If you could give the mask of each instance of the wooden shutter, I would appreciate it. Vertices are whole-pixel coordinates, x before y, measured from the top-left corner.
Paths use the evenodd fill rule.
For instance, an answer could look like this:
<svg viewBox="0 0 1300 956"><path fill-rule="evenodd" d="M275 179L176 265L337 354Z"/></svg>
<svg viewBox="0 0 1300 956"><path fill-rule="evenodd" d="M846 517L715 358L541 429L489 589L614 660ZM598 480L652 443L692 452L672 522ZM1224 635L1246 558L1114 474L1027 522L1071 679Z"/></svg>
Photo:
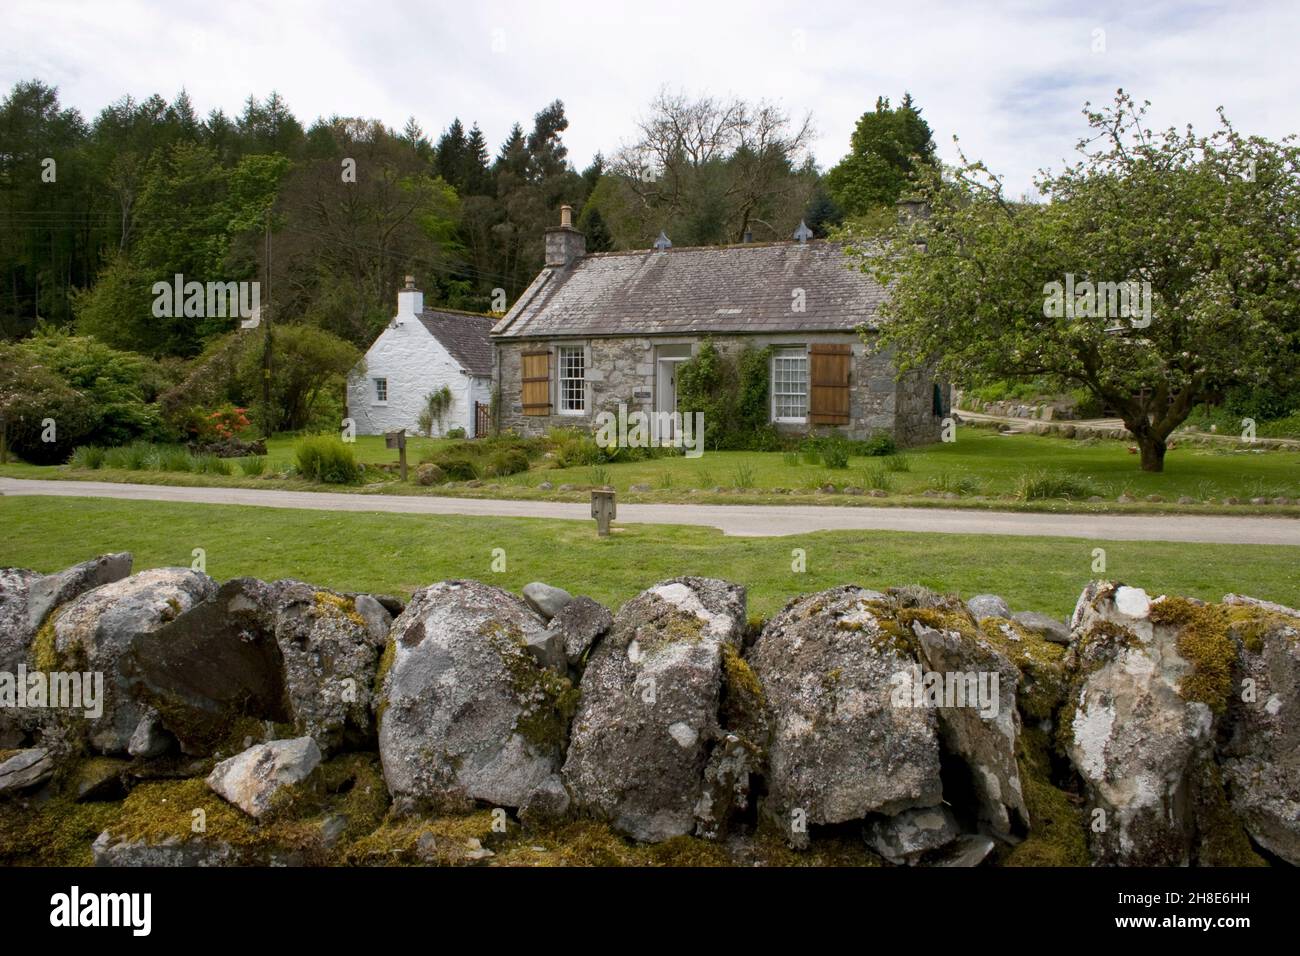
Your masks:
<svg viewBox="0 0 1300 956"><path fill-rule="evenodd" d="M810 346L809 357L809 423L836 425L848 424L850 420L850 395L849 382L852 359L852 346L847 344L841 345L818 344Z"/></svg>
<svg viewBox="0 0 1300 956"><path fill-rule="evenodd" d="M550 387L550 353L546 351L522 352L522 398L523 414L531 416L544 416L551 414Z"/></svg>

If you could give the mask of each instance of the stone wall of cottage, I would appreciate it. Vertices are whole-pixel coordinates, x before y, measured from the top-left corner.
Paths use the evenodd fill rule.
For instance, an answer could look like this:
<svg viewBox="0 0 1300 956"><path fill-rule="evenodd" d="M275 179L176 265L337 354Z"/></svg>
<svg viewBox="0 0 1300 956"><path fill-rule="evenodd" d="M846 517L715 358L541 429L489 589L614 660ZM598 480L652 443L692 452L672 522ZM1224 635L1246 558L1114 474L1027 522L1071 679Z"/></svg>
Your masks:
<svg viewBox="0 0 1300 956"><path fill-rule="evenodd" d="M699 338L631 336L624 338L611 338L502 341L495 342L500 426L524 434L541 434L553 427L595 428L595 416L603 410L616 411L620 403L626 403L629 411L654 411L655 404L657 347L697 345ZM851 375L850 424L834 428L846 437L864 439L880 431L891 433L902 447L938 441L941 420L932 414L933 380L918 372L895 381L895 369L887 356L869 352L855 333L822 333L799 335L713 336L713 343L724 353L735 355L746 347L799 346L817 343L852 344L854 357ZM556 349L560 346L585 348L587 400L584 414L524 415L522 403L522 353L547 349L552 351L552 409L558 406L555 382ZM797 434L831 427L777 423L779 430Z"/></svg>

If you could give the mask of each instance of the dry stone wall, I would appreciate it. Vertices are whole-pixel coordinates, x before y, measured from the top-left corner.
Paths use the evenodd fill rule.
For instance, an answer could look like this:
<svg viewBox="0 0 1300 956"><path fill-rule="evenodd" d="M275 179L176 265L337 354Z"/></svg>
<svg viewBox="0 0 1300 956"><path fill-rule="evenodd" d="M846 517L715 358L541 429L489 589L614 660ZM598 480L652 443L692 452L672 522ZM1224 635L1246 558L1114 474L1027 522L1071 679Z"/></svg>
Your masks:
<svg viewBox="0 0 1300 956"><path fill-rule="evenodd" d="M687 576L655 583L615 611L537 581L520 596L474 580L443 581L418 590L407 603L290 581L214 580L187 569L151 569L130 576L130 555L112 555L56 575L0 570L0 693L6 737L0 756L0 862L128 865L539 862L660 863L849 862L861 865L1294 865L1300 862L1300 777L1296 765L1300 702L1300 611L1234 594L1215 604L1099 581L1087 584L1069 621L1012 611L996 594L961 599L906 585L879 591L848 585L795 598L767 623L750 623L741 585Z"/></svg>

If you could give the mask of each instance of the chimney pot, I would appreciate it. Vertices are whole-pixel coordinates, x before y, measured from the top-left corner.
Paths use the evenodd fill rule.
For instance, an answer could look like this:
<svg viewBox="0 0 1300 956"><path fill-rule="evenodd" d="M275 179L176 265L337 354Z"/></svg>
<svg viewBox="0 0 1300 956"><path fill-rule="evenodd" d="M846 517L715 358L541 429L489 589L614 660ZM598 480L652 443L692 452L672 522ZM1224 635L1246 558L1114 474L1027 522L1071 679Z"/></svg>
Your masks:
<svg viewBox="0 0 1300 956"><path fill-rule="evenodd" d="M547 229L545 233L545 265L555 267L566 267L585 255L585 235L572 226L572 205L561 205L561 221L559 226Z"/></svg>
<svg viewBox="0 0 1300 956"><path fill-rule="evenodd" d="M405 275L405 289L409 291L415 289L415 280L413 275Z"/></svg>

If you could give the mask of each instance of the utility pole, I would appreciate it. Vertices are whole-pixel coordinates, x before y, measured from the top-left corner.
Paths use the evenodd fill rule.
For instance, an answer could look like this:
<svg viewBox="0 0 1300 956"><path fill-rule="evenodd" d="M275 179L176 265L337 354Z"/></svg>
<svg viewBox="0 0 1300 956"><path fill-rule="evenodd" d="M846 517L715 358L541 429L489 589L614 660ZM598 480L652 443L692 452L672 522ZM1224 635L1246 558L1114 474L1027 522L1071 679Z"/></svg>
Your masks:
<svg viewBox="0 0 1300 956"><path fill-rule="evenodd" d="M264 281L266 287L261 309L261 318L264 329L263 374L263 438L270 440L273 427L273 413L271 400L272 366L271 273L271 209L269 204L266 213L264 263Z"/></svg>

